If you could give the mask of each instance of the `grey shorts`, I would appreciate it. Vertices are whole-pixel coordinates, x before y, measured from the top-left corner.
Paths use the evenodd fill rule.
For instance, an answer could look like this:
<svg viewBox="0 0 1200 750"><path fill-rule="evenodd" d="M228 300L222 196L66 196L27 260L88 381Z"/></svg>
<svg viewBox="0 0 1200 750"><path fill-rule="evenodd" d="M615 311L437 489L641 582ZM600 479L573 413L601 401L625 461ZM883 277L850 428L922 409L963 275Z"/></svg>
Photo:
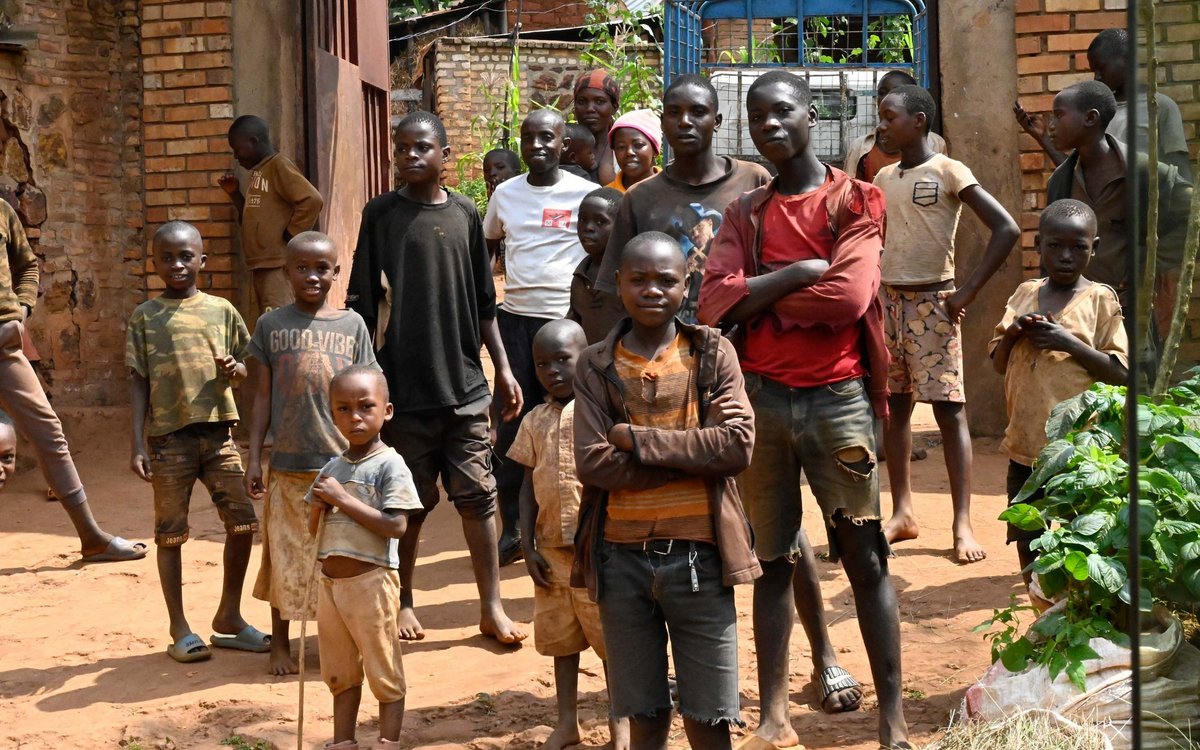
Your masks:
<svg viewBox="0 0 1200 750"><path fill-rule="evenodd" d="M828 532L839 515L859 524L881 519L878 470L875 449L874 414L862 379L853 379L818 387L792 388L755 373L745 373L746 387L755 415L756 440L751 465L738 479L741 497L754 534L756 555L766 562L784 557L794 558L800 551L802 511L801 474L805 477L825 519ZM840 558L834 535L829 533L831 559Z"/></svg>

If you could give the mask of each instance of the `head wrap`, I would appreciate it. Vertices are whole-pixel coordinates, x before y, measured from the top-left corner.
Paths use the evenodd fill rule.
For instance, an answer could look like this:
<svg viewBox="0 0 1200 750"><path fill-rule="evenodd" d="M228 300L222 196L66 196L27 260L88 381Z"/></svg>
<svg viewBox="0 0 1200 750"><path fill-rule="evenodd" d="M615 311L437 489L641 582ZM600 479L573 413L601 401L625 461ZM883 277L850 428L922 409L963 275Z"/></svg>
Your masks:
<svg viewBox="0 0 1200 750"><path fill-rule="evenodd" d="M638 131L644 135L652 144L656 153L661 153L661 141L662 137L660 117L651 110L647 109L641 109L629 112L616 119L609 131L608 136L609 145L612 146L615 132L621 128L630 128Z"/></svg>
<svg viewBox="0 0 1200 750"><path fill-rule="evenodd" d="M619 107L619 86L609 73L603 69L595 69L582 75L577 79L574 90L574 95L578 96L581 91L588 88L603 91L610 99L614 108Z"/></svg>

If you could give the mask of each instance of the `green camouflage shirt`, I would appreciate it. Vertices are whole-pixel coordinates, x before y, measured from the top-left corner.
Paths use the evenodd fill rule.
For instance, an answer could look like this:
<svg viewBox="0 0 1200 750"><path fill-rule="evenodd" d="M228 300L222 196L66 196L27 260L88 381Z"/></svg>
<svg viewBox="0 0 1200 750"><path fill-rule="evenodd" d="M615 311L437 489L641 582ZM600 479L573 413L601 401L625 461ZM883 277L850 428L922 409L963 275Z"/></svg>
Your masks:
<svg viewBox="0 0 1200 750"><path fill-rule="evenodd" d="M248 331L237 310L225 299L199 292L194 296L183 299L156 298L143 303L134 310L127 332L126 365L149 381L149 412L148 435L156 438L195 423L212 423L239 420L232 385L218 370L215 358L229 354L240 362L247 356Z"/></svg>

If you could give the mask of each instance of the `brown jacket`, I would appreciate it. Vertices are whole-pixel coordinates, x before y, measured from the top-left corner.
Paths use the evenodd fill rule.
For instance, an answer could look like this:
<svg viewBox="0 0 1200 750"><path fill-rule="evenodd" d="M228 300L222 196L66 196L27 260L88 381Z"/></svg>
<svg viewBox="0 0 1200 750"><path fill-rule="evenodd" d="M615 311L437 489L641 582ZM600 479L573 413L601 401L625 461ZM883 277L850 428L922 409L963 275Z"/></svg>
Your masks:
<svg viewBox="0 0 1200 750"><path fill-rule="evenodd" d="M709 502L726 586L749 582L761 575L761 567L752 549L750 527L743 510L734 477L748 467L753 450L754 430L753 419L693 430L666 430L633 426L634 453L618 451L608 441L607 434L614 424L628 422L621 383L613 366L616 343L632 325L626 318L602 342L589 347L579 359L575 383L575 456L578 476L584 487L575 542L576 552L570 585L587 588L592 600L600 600L599 554L607 511L608 492L615 489L651 489L683 476L701 476L709 480ZM700 416L702 423L709 405L718 395L729 394L742 404L749 404L735 349L716 329L677 322L678 329L692 340L693 351L699 351L697 382L700 400Z"/></svg>

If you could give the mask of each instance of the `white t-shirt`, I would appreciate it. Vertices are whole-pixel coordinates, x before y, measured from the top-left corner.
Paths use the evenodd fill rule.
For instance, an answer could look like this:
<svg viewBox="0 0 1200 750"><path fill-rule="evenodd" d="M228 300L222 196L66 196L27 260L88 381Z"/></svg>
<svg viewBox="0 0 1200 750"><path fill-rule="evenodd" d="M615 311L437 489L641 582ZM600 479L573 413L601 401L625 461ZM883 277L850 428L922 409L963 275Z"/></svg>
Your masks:
<svg viewBox="0 0 1200 750"><path fill-rule="evenodd" d="M529 184L527 173L500 183L491 197L483 224L485 236L488 240L504 239L506 279L502 309L514 314L542 318L563 318L568 311L571 281L574 271L586 254L578 239L576 223L580 204L586 195L597 188L596 184L566 172L561 172L559 181L553 186L538 187Z"/></svg>

